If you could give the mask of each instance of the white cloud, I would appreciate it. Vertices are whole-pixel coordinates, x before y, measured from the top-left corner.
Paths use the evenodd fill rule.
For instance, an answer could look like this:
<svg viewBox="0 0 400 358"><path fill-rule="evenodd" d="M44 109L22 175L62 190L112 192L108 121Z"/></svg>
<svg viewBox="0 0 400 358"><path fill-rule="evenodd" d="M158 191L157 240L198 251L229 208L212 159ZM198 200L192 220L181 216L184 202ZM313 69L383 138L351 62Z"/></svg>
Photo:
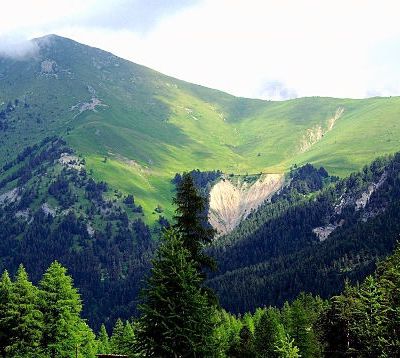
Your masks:
<svg viewBox="0 0 400 358"><path fill-rule="evenodd" d="M32 42L33 41L28 41L24 38L17 35L11 36L13 35L4 35L0 37L0 56L8 57L16 59L23 59L27 57L34 56L38 53L39 49L36 43Z"/></svg>
<svg viewBox="0 0 400 358"><path fill-rule="evenodd" d="M185 1L185 6L179 7L175 0L173 8L160 11L145 10L146 2L138 0L118 0L119 6L112 6L111 2L91 0L87 1L50 1L46 0L30 1L14 0L14 10L21 7L21 3L34 3L42 6L28 6L30 15L12 20L12 16L0 28L36 35L54 32L112 52L170 75L189 81L224 90L237 95L250 97L283 98L295 96L310 96L363 97L375 93L390 95L400 94L399 51L400 28L397 19L400 8L396 1L348 0L327 1L309 0L283 0L279 1L257 0L204 0L200 2ZM126 12L145 14L139 28L134 24L135 18L120 16L126 6ZM161 7L166 3L153 0L146 6ZM103 15L110 11L110 23ZM123 26L116 26L119 17Z"/></svg>

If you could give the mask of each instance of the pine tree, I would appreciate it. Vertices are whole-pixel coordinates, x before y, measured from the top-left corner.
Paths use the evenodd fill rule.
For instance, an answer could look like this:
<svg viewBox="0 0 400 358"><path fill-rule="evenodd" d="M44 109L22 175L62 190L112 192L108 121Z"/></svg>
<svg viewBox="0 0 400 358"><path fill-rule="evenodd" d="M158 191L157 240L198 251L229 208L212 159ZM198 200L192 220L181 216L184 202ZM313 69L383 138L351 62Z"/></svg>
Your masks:
<svg viewBox="0 0 400 358"><path fill-rule="evenodd" d="M368 276L356 292L355 297L355 303L353 312L354 316L354 320L352 320L350 328L354 333L359 344L358 351L366 356L371 357L379 356L383 348L381 338L384 337L386 324L385 319L385 309L383 304L384 298L384 294L373 276Z"/></svg>
<svg viewBox="0 0 400 358"><path fill-rule="evenodd" d="M6 305L3 313L9 326L9 344L5 349L7 357L42 357L40 350L40 342L42 334L43 318L38 306L38 293L37 289L30 281L24 267L20 264L16 276L15 281L12 285L10 300Z"/></svg>
<svg viewBox="0 0 400 358"><path fill-rule="evenodd" d="M319 324L323 332L323 339L325 343L325 354L327 354L331 357L341 357L355 353L355 335L351 328L354 324L355 298L355 288L351 287L347 280L345 283L345 288L342 294L331 298L331 305L319 318Z"/></svg>
<svg viewBox="0 0 400 358"><path fill-rule="evenodd" d="M97 352L100 354L104 354L111 353L110 346L110 342L108 334L106 328L104 324L102 324L99 331L97 339L98 344L97 345Z"/></svg>
<svg viewBox="0 0 400 358"><path fill-rule="evenodd" d="M97 344L95 335L92 330L87 324L87 323L82 320L80 320L77 331L79 332L78 336L78 340L76 346L78 353L78 358L94 358L97 352Z"/></svg>
<svg viewBox="0 0 400 358"><path fill-rule="evenodd" d="M128 320L125 324L123 332L123 338L122 342L121 353L126 355L130 358L135 356L133 350L134 352L135 337L133 328L129 321Z"/></svg>
<svg viewBox="0 0 400 358"><path fill-rule="evenodd" d="M279 314L277 310L270 308L264 312L255 328L255 345L257 353L257 357L270 358L279 357L276 351L276 345L278 344L279 336L278 328L279 324Z"/></svg>
<svg viewBox="0 0 400 358"><path fill-rule="evenodd" d="M383 315L382 319L384 322L386 328L380 338L383 348L382 354L385 354L389 357L400 357L400 244L398 244L393 254L378 266L377 273L377 278L379 286L383 293L382 308Z"/></svg>
<svg viewBox="0 0 400 358"><path fill-rule="evenodd" d="M189 251L191 259L195 262L196 267L199 271L203 268L215 268L215 261L203 253L202 249L204 245L211 242L214 236L215 232L209 225L207 221L207 205L206 201L198 192L193 182L192 176L188 173L183 173L181 181L177 188L176 196L173 203L177 206L174 218L176 222L174 228L178 231L182 238L184 247Z"/></svg>
<svg viewBox="0 0 400 358"><path fill-rule="evenodd" d="M4 356L6 347L9 345L9 334L11 330L12 324L9 317L7 313L11 298L12 292L12 282L7 271L4 271L1 278L0 285L0 356Z"/></svg>
<svg viewBox="0 0 400 358"><path fill-rule="evenodd" d="M243 358L251 358L255 357L256 354L254 342L254 336L250 329L247 325L244 325L240 331L239 336L239 344L237 350L237 356Z"/></svg>
<svg viewBox="0 0 400 358"><path fill-rule="evenodd" d="M87 330L87 328L80 316L82 305L80 297L73 285L72 278L68 276L64 267L57 262L53 262L47 270L39 284L40 292L39 290L40 305L43 315L45 324L43 332L42 344L46 353L51 357L66 356L70 356L78 348L85 351L85 347L79 348L80 344L94 344L82 338L83 334L86 338L93 337Z"/></svg>
<svg viewBox="0 0 400 358"><path fill-rule="evenodd" d="M147 357L211 357L213 351L211 342L214 326L215 308L209 305L207 296L201 288L202 279L196 268L189 251L183 246L182 239L176 230L170 229L164 233L164 241L160 246L153 261L153 266L146 288L142 291L143 302L140 306L141 316L136 337L138 350Z"/></svg>
<svg viewBox="0 0 400 358"><path fill-rule="evenodd" d="M123 349L124 345L123 340L124 342L124 325L121 319L118 318L115 324L113 329L112 334L110 341L110 349L112 353L118 354L122 354Z"/></svg>

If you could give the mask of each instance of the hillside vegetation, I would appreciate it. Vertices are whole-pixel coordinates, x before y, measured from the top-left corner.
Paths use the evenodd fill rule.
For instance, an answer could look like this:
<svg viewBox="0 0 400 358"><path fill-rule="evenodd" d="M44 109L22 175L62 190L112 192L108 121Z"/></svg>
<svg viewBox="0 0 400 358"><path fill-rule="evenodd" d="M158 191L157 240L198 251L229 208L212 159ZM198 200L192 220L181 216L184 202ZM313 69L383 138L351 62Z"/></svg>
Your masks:
<svg viewBox="0 0 400 358"><path fill-rule="evenodd" d="M161 74L117 57L109 53L77 43L71 40L52 35L34 40L40 50L35 56L21 60L0 57L0 159L3 163L28 145L32 145L50 135L58 135L65 138L69 146L85 158L87 170L92 173L94 179L105 182L126 194L133 193L144 210L147 222L154 222L158 216L152 213L157 206L161 207L168 218L172 215L171 198L171 179L175 173L198 168L202 170L220 170L226 173L281 173L287 171L293 163L302 164L309 162L323 166L332 174L344 176L380 155L398 151L400 142L400 98L375 98L360 100L325 98L306 98L277 102L239 98L214 90L184 82Z"/></svg>

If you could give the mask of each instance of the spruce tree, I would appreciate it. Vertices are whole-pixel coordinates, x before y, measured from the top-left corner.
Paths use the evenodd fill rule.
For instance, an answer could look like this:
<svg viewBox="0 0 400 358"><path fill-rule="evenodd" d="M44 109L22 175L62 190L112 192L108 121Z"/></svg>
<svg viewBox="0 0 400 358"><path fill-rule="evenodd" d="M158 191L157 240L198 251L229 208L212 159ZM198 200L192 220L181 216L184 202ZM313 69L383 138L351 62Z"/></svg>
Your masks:
<svg viewBox="0 0 400 358"><path fill-rule="evenodd" d="M279 340L279 313L276 309L268 308L261 317L255 329L255 345L257 353L257 357L268 358L278 358L279 356L276 350L276 346Z"/></svg>
<svg viewBox="0 0 400 358"><path fill-rule="evenodd" d="M102 324L99 331L97 339L97 353L102 354L104 354L111 353L110 346L110 342L108 334L106 328L104 324Z"/></svg>
<svg viewBox="0 0 400 358"><path fill-rule="evenodd" d="M204 245L211 242L216 232L209 226L207 219L207 203L205 198L200 195L194 184L192 177L189 173L184 173L180 183L177 188L176 195L173 202L177 206L174 218L176 223L174 227L182 237L184 247L189 251L190 255L199 271L203 268L215 268L215 261L208 256L204 254L203 249Z"/></svg>
<svg viewBox="0 0 400 358"><path fill-rule="evenodd" d="M43 314L45 324L43 332L42 344L46 353L51 357L59 357L70 356L78 348L85 351L85 347L78 347L82 344L93 344L85 339L81 339L83 334L88 339L90 335L87 331L87 327L84 322L80 317L82 306L80 296L73 285L72 278L66 273L66 269L58 262L54 262L47 270L39 284L40 291L39 293L41 310Z"/></svg>
<svg viewBox="0 0 400 358"><path fill-rule="evenodd" d="M384 322L386 328L379 339L384 347L382 354L385 354L390 357L400 357L400 244L398 244L393 254L378 266L377 273L377 278L380 288L384 294L382 302L382 311L383 315L382 319Z"/></svg>
<svg viewBox="0 0 400 358"><path fill-rule="evenodd" d="M247 358L252 358L256 356L256 352L254 342L254 336L250 329L247 325L244 325L241 329L239 333L239 343L237 349L237 353L236 353L238 357Z"/></svg>
<svg viewBox="0 0 400 358"><path fill-rule="evenodd" d="M189 251L183 244L183 240L177 231L172 228L164 233L164 239L153 260L153 267L146 287L142 292L143 302L140 306L141 315L136 336L138 349L145 357L213 357L213 348L211 344L214 326L215 308L209 305L208 297L201 288L202 279Z"/></svg>
<svg viewBox="0 0 400 358"><path fill-rule="evenodd" d="M5 307L4 315L9 328L8 336L9 340L8 345L5 349L7 357L42 357L40 350L40 342L42 335L43 317L38 307L38 293L37 289L30 281L24 267L20 265L17 272L15 280L11 287L11 292L9 301Z"/></svg>
<svg viewBox="0 0 400 358"><path fill-rule="evenodd" d="M134 349L135 337L133 328L129 321L126 321L123 332L123 337L121 349L121 353L126 355L130 358L132 358L135 356L133 350L134 352Z"/></svg>
<svg viewBox="0 0 400 358"><path fill-rule="evenodd" d="M6 347L9 345L10 336L9 335L11 330L12 324L11 317L8 316L8 308L10 303L12 292L12 282L7 271L4 271L1 278L0 285L0 356L4 357Z"/></svg>
<svg viewBox="0 0 400 358"><path fill-rule="evenodd" d="M110 349L112 353L118 354L122 354L123 346L124 329L124 325L121 319L118 318L114 326L111 337L110 342Z"/></svg>

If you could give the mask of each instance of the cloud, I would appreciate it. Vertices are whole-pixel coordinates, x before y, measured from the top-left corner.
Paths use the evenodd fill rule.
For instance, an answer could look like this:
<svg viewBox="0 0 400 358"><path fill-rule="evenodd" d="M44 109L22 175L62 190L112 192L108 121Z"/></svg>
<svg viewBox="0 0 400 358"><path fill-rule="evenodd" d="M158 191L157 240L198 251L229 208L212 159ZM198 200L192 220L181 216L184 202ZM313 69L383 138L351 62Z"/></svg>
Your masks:
<svg viewBox="0 0 400 358"><path fill-rule="evenodd" d="M113 0L38 0L32 1L14 0L1 9L4 14L0 26L0 33L23 33L27 36L34 37L55 33L114 53L120 56L184 80L223 90L238 96L265 98L291 98L295 96L325 96L361 98L374 93L400 94L400 72L398 66L400 59L400 28L398 24L399 3L395 0L376 1L372 0L339 0L322 2L318 0L245 0Z"/></svg>
<svg viewBox="0 0 400 358"><path fill-rule="evenodd" d="M75 21L76 25L80 26L101 28L106 29L110 29L114 31L123 30L130 30L136 32L145 33L149 31L164 17L170 16L183 9L195 5L200 0L171 0L167 1L161 0L114 0L111 7L109 2L99 2L96 8L92 11L79 16ZM69 27L72 21L68 21Z"/></svg>
<svg viewBox="0 0 400 358"><path fill-rule="evenodd" d="M30 57L37 55L39 51L39 48L36 42L32 41L26 40L17 35L12 36L0 36L0 56L21 60Z"/></svg>
<svg viewBox="0 0 400 358"><path fill-rule="evenodd" d="M276 80L270 81L265 82L263 86L258 91L260 97L263 98L273 100L284 100L296 98L298 96L296 91L292 88L288 88L283 82Z"/></svg>

